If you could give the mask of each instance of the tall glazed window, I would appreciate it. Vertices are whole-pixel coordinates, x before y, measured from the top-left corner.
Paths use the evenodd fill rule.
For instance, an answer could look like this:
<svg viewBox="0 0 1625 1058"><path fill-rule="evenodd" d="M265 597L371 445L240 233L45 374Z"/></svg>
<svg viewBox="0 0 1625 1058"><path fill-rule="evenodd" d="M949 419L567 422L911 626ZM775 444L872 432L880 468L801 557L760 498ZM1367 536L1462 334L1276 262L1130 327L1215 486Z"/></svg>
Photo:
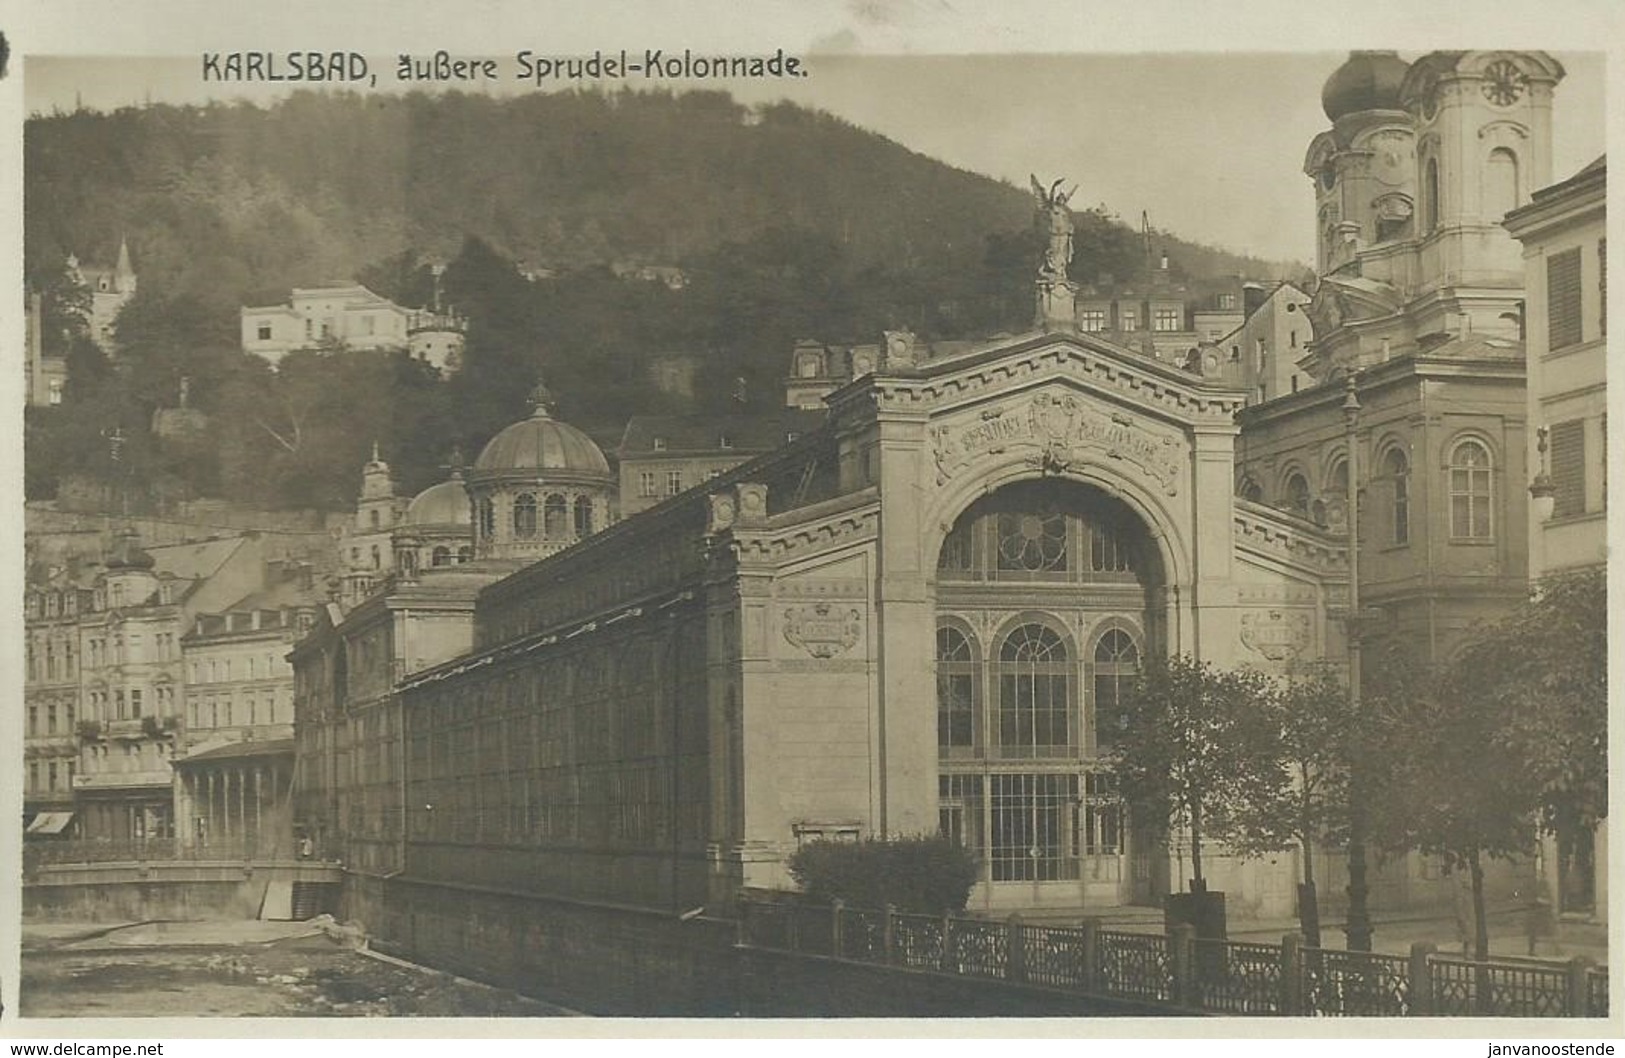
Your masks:
<svg viewBox="0 0 1625 1058"><path fill-rule="evenodd" d="M943 625L937 631L937 681L939 756L946 758L962 758L974 756L980 744L978 699L980 695L978 655L975 646L966 633L951 625Z"/></svg>
<svg viewBox="0 0 1625 1058"><path fill-rule="evenodd" d="M1093 654L1092 677L1092 711L1095 753L1097 757L1109 754L1126 725L1125 705L1133 682L1139 673L1140 652L1137 644L1127 631L1119 628L1108 629L1097 641Z"/></svg>
<svg viewBox="0 0 1625 1058"><path fill-rule="evenodd" d="M1480 441L1469 439L1460 442L1452 449L1449 468L1449 483L1451 514L1451 537L1461 539L1490 539L1493 531L1492 505L1492 467L1489 452Z"/></svg>
<svg viewBox="0 0 1625 1058"><path fill-rule="evenodd" d="M1384 470L1392 488L1391 505L1391 542L1396 545L1407 544L1409 537L1409 471L1408 460L1402 451L1395 449L1388 452L1384 459Z"/></svg>
<svg viewBox="0 0 1625 1058"><path fill-rule="evenodd" d="M998 658L998 736L1000 755L1007 758L1031 758L1069 755L1075 749L1073 669L1066 645L1055 631L1042 624L1026 623L1012 630L1002 643Z"/></svg>

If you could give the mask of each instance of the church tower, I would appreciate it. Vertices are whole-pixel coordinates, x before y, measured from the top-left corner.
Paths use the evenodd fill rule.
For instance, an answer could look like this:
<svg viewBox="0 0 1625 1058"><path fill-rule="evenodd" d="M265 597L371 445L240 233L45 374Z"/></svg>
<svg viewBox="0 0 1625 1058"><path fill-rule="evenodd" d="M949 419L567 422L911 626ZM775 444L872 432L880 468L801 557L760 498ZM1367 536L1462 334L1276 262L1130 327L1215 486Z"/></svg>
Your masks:
<svg viewBox="0 0 1625 1058"><path fill-rule="evenodd" d="M371 459L363 466L362 487L357 509L355 531L359 533L370 533L393 528L398 502L394 493L394 485L389 464L381 459L376 440L373 445Z"/></svg>
<svg viewBox="0 0 1625 1058"><path fill-rule="evenodd" d="M1409 64L1392 52L1356 52L1327 80L1321 101L1333 127L1310 143L1304 171L1315 182L1319 286L1310 309L1316 334L1311 352L1302 362L1309 374L1323 381L1344 371L1472 335L1517 338L1523 280L1519 248L1500 225L1501 218L1550 181L1552 96L1564 70L1544 52L1433 52Z"/></svg>

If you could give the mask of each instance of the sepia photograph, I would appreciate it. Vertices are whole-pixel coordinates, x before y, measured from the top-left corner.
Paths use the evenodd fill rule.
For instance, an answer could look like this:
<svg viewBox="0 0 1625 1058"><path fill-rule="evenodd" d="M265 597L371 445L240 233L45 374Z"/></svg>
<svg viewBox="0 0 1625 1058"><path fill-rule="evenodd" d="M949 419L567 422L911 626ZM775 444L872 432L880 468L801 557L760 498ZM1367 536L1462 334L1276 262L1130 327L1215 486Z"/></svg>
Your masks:
<svg viewBox="0 0 1625 1058"><path fill-rule="evenodd" d="M343 34L316 48L255 48L246 30L200 51L38 54L14 35L8 82L20 82L21 307L4 339L22 379L19 705L15 725L18 968L6 1033L51 1034L104 1019L907 1019L1108 1019L1151 1036L1229 1020L1480 1036L1513 1018L1566 1040L1618 1031L1609 1000L1606 53L1531 49L1067 50L879 54L847 33L701 48L671 26L560 49L532 22L475 50L388 51ZM889 5L852 5L859 28Z"/></svg>

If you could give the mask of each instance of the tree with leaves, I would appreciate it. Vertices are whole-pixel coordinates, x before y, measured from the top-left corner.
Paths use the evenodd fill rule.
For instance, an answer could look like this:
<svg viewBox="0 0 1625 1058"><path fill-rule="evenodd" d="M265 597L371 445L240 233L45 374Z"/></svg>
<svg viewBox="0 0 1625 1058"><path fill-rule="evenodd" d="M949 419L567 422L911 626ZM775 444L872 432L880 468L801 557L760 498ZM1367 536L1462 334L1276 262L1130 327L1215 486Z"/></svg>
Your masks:
<svg viewBox="0 0 1625 1058"><path fill-rule="evenodd" d="M1286 776L1272 745L1274 712L1269 706L1271 687L1267 676L1253 669L1221 670L1187 656L1153 659L1137 679L1125 703L1126 724L1114 747L1113 767L1125 799L1135 810L1137 818L1189 833L1192 858L1191 891L1205 891L1202 857L1204 841L1228 841L1241 835L1237 806L1283 798Z"/></svg>
<svg viewBox="0 0 1625 1058"><path fill-rule="evenodd" d="M1474 700L1495 718L1489 753L1509 756L1518 762L1520 784L1532 792L1540 830L1555 837L1563 860L1559 873L1563 882L1576 885L1590 870L1588 850L1593 832L1607 813L1607 585L1602 568L1552 575L1541 581L1531 599L1476 636L1452 668L1450 684L1461 697Z"/></svg>
<svg viewBox="0 0 1625 1058"><path fill-rule="evenodd" d="M1270 683L1259 703L1268 717L1249 730L1265 742L1252 750L1252 756L1261 760L1273 752L1286 780L1278 784L1256 783L1242 788L1242 798L1234 808L1235 833L1230 844L1244 854L1262 855L1296 846L1301 851L1302 873L1298 904L1301 930L1309 947L1320 947L1319 905L1313 853L1316 847L1341 842L1346 836L1350 789L1350 763L1355 750L1356 726L1342 672L1327 664L1315 664Z"/></svg>
<svg viewBox="0 0 1625 1058"><path fill-rule="evenodd" d="M1448 872L1465 871L1470 877L1475 959L1487 959L1489 951L1484 885L1484 871L1490 859L1513 859L1529 853L1537 819L1538 791L1526 780L1528 763L1521 750L1503 738L1503 714L1470 667L1459 662L1438 676L1431 687L1419 687L1392 720L1394 733L1404 749L1391 760L1390 789L1401 794L1405 810L1387 819L1387 826L1399 829L1417 850L1441 857Z"/></svg>

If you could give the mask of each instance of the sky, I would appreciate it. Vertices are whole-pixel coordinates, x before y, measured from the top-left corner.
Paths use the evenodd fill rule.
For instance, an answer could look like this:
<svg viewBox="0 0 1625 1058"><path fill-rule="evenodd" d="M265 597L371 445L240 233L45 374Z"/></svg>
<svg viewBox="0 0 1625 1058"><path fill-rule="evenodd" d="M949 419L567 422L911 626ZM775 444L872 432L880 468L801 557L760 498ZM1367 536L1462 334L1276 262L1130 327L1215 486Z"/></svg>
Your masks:
<svg viewBox="0 0 1625 1058"><path fill-rule="evenodd" d="M1134 224L1145 210L1154 226L1192 240L1269 258L1312 262L1314 251L1313 192L1301 165L1311 138L1329 126L1320 104L1320 87L1345 58L1343 52L1272 52L907 56L859 54L837 33L808 56L809 77L791 82L728 82L725 86L744 102L759 103L781 98L823 109L940 161L1027 187L1029 173L1078 185L1074 208L1102 205ZM25 64L25 104L31 114L83 106L105 109L148 102L196 103L237 94L268 103L283 87L204 84L197 55L184 58L110 58L30 57ZM1604 62L1601 52L1558 52L1568 75L1558 88L1554 108L1554 180L1570 175L1604 151ZM499 93L535 90L517 81L513 52L493 53L505 75L493 90ZM373 70L392 71L390 55L371 56ZM666 87L719 87L716 83L674 81ZM377 90L393 90L385 73Z"/></svg>

